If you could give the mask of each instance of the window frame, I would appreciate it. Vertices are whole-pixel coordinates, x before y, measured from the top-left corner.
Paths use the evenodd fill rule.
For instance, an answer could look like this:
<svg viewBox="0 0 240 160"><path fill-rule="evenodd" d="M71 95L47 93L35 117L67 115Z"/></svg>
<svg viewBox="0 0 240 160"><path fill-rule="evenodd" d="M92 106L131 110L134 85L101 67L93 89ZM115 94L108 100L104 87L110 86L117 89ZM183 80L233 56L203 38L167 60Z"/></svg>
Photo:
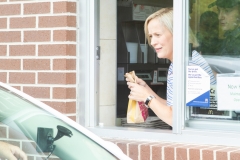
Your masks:
<svg viewBox="0 0 240 160"><path fill-rule="evenodd" d="M84 53L94 53L92 54L87 54L83 55L83 61L79 61L79 63L83 62L83 68L79 66L79 70L85 69L84 71L85 79L79 80L78 91L81 89L82 94L78 92L78 96L81 100L78 104L81 113L78 119L80 124L101 137L105 137L112 138L116 137L126 139L153 141L165 141L181 143L189 143L206 144L217 145L240 146L237 140L239 136L239 133L217 131L205 130L189 128L185 126L185 80L186 68L188 60L188 19L189 15L188 10L188 0L173 0L174 14L173 18L174 24L173 32L174 32L173 44L174 56L173 55L174 65L179 67L173 67L174 77L179 77L174 79L174 95L173 118L173 130L165 130L141 128L113 127L106 127L98 126L98 101L96 97L99 94L95 94L99 86L99 80L92 77L98 77L99 72L98 68L89 66L89 63L92 64L96 63L94 51L95 46L91 42L97 38L93 35L88 35L88 33L94 33L97 26L93 27L90 22L91 17L95 21L96 16L92 15L95 5L90 5L95 3L97 0L85 0L83 1L79 1L79 6L81 6L80 13L83 12L83 18L88 23L82 28L88 30L82 34L80 32L78 37L85 36L87 40L81 37L79 41L85 49L81 49L86 52L80 51L80 56ZM88 46L92 49L87 49ZM92 86L92 83L97 85ZM93 16L86 16L89 14ZM85 19L90 18L89 21ZM120 136L124 135L124 137Z"/></svg>
<svg viewBox="0 0 240 160"><path fill-rule="evenodd" d="M79 12L79 18L77 22L78 24L77 41L79 45L77 47L77 55L78 59L77 64L77 69L78 75L76 79L77 83L77 91L76 95L77 99L77 110L78 114L76 120L78 123L85 127L92 127L97 126L99 117L99 61L97 58L97 48L99 45L99 19L100 21L99 12L99 0L82 0L78 2L77 8Z"/></svg>

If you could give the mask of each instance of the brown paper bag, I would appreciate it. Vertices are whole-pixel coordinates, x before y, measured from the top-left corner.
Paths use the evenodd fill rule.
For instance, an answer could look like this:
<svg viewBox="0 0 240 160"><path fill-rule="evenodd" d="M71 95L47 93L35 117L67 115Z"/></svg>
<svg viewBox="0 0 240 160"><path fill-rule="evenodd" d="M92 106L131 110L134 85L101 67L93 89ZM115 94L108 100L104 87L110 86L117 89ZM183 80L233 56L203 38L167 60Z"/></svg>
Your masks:
<svg viewBox="0 0 240 160"><path fill-rule="evenodd" d="M147 120L148 114L148 108L146 107L144 102L140 102L133 100L129 99L127 113L127 123L141 123L145 122L146 118ZM136 83L135 73L133 70L132 72L126 73L125 76L126 77L128 78L130 82L132 82Z"/></svg>

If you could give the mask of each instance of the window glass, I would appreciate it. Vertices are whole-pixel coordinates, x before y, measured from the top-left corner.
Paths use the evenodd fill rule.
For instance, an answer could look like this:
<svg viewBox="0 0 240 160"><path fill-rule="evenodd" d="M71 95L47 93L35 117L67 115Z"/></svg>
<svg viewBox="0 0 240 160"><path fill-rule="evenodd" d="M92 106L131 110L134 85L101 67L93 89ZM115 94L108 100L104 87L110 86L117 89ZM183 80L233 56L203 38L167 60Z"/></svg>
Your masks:
<svg viewBox="0 0 240 160"><path fill-rule="evenodd" d="M16 144L21 143L24 150L28 156L34 159L52 159L56 160L65 159L96 159L100 160L104 159L115 160L118 159L108 151L93 140L88 137L78 130L68 124L61 119L42 109L38 106L34 104L22 97L7 89L0 87L0 141L4 141L10 143Z"/></svg>
<svg viewBox="0 0 240 160"><path fill-rule="evenodd" d="M189 61L186 73L186 126L193 128L218 129L230 131L240 131L239 123L240 119L240 31L239 0L189 0ZM204 89L208 87L208 91ZM210 77L205 79L206 78L203 76ZM208 76L205 75L206 72Z"/></svg>

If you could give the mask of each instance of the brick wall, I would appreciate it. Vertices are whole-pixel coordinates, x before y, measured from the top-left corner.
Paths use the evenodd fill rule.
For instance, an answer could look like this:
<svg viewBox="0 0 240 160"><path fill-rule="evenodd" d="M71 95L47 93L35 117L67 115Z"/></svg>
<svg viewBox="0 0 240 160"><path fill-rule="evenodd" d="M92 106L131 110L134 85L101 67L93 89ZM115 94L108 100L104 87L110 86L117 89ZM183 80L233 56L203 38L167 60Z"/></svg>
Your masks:
<svg viewBox="0 0 240 160"><path fill-rule="evenodd" d="M119 146L124 153L134 160L240 160L240 147L222 146L207 145L191 144L184 144L168 142L160 142L138 141L130 140L116 139L112 139L104 138L104 139L112 142Z"/></svg>
<svg viewBox="0 0 240 160"><path fill-rule="evenodd" d="M62 1L54 0L48 1L44 0L40 1L28 0L0 0L0 71L0 81L8 84L36 98L49 105L55 109L65 114L76 121L76 46L77 42L76 37L77 32L76 3L74 0L68 1Z"/></svg>

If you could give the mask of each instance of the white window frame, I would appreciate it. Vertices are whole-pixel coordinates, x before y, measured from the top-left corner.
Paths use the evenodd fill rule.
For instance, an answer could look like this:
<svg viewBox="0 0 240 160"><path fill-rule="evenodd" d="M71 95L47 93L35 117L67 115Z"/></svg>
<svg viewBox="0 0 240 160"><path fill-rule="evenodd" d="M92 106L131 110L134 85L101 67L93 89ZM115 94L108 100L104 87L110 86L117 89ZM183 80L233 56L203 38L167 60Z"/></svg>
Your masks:
<svg viewBox="0 0 240 160"><path fill-rule="evenodd" d="M99 0L79 0L78 3L77 8L79 12L78 28L77 39L79 46L77 46L78 56L79 58L77 64L78 77L77 78L77 107L78 105L77 111L79 114L77 117L77 122L86 127L92 127L97 126L99 118L99 60L97 60L97 46L99 46L99 19L100 21L99 14Z"/></svg>
<svg viewBox="0 0 240 160"><path fill-rule="evenodd" d="M188 24L187 14L188 10L188 0L173 0L174 8L174 26L173 30L174 34L174 57L173 55L174 62L174 66L178 66L173 68L174 77L179 77L174 79L174 96L173 119L173 130L165 130L137 128L117 127L100 127L97 125L98 121L98 106L99 108L98 99L99 79L97 79L99 73L98 62L96 61L95 48L98 44L97 43L98 36L95 36L97 24L97 7L99 7L98 0L80 0L78 5L81 16L80 21L81 27L79 30L79 41L81 46L78 47L80 57L79 62L79 70L84 70L84 73L80 72L78 82L78 91L77 95L80 100L78 104L80 110L80 114L77 120L82 125L101 137L109 137L113 138L116 137L124 139L130 139L152 141L163 141L185 143L207 144L216 145L240 146L239 139L239 133L206 130L186 128L185 125L185 78L185 67L188 60Z"/></svg>

